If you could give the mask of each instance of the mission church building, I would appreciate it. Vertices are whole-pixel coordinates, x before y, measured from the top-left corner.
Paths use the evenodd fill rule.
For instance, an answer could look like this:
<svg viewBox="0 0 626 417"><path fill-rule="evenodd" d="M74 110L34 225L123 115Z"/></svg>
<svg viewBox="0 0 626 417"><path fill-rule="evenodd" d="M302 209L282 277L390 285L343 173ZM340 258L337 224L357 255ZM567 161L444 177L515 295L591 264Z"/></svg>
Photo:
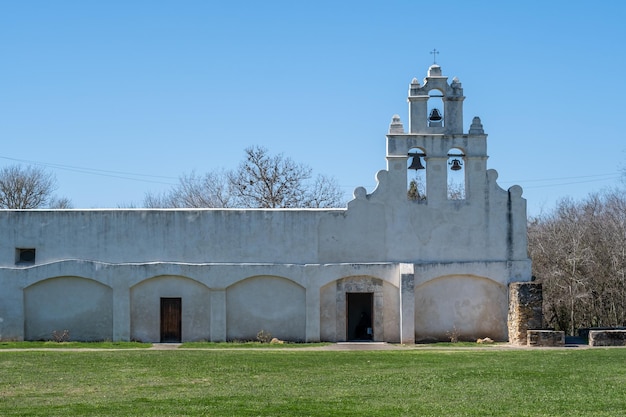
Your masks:
<svg viewBox="0 0 626 417"><path fill-rule="evenodd" d="M377 185L371 193L359 186L345 209L138 209L0 210L0 340L27 340L52 339L52 332L69 331L70 340L138 340L148 342L254 340L261 329L287 341L334 341L365 340L411 343L428 340L448 340L451 331L468 340L487 337L501 341L508 340L509 286L515 282L531 282L531 263L527 253L526 202L518 185L505 190L496 184L497 172L487 168L487 138L479 117L474 117L466 133L463 129L463 87L456 77L450 83L437 64L431 66L422 84L414 78L409 87L409 113L406 128L398 116L393 117L387 136L386 169L376 173Z"/></svg>

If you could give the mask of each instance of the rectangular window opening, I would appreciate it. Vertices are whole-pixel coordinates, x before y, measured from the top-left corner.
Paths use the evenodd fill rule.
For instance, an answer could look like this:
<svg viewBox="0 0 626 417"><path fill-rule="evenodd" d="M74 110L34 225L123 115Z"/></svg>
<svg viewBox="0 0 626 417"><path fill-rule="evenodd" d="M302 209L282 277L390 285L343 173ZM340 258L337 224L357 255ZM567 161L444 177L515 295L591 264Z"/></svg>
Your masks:
<svg viewBox="0 0 626 417"><path fill-rule="evenodd" d="M15 263L18 265L31 265L35 263L35 258L36 252L35 248L16 248L15 255Z"/></svg>

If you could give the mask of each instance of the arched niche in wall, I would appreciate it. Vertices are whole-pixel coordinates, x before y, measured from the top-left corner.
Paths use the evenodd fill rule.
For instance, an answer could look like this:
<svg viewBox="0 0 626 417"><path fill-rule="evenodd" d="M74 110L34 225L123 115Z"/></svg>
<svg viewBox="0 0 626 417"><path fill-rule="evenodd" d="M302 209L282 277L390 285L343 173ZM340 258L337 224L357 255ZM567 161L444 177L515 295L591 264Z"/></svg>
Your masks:
<svg viewBox="0 0 626 417"><path fill-rule="evenodd" d="M271 275L251 276L230 286L226 290L226 308L227 340L256 340L258 333L262 331L282 340L295 341L304 341L306 336L306 289L288 278Z"/></svg>
<svg viewBox="0 0 626 417"><path fill-rule="evenodd" d="M420 202L426 200L426 163L425 157L426 155L423 149L419 148L413 148L409 150L407 164L407 182L408 186L407 193L408 200Z"/></svg>
<svg viewBox="0 0 626 417"><path fill-rule="evenodd" d="M465 155L464 151L459 148L451 148L448 152L447 192L447 198L450 200L464 200L466 197L466 178Z"/></svg>
<svg viewBox="0 0 626 417"><path fill-rule="evenodd" d="M440 90L436 89L429 90L429 97L427 105L428 119L428 127L440 127L444 126L444 111L443 94Z"/></svg>
<svg viewBox="0 0 626 417"><path fill-rule="evenodd" d="M92 341L111 340L113 335L113 292L112 288L89 278L74 276L58 276L38 282L24 289L25 340L50 340L58 335L67 332L67 339L74 341Z"/></svg>
<svg viewBox="0 0 626 417"><path fill-rule="evenodd" d="M414 302L415 338L417 342L429 340L449 341L452 333L461 340L475 340L479 338L489 337L497 341L507 340L507 287L486 277L464 274L453 274L439 277L428 281L415 287Z"/></svg>
<svg viewBox="0 0 626 417"><path fill-rule="evenodd" d="M399 292L396 286L377 277L365 275L355 275L341 278L326 285L320 289L320 340L333 342L349 340L356 329L354 325L358 325L358 320L351 320L351 310L354 314L354 307L364 307L363 301L371 302L370 320L373 330L372 341L395 341L400 339L399 328L400 316L398 306L400 305ZM357 294L358 299L352 299L351 294ZM356 302L356 306L350 304Z"/></svg>
<svg viewBox="0 0 626 417"><path fill-rule="evenodd" d="M162 338L161 318L162 310L161 298L180 298L180 328L183 341L195 341L208 339L210 334L210 322L211 308L209 287L189 277L174 275L158 275L140 282L130 288L130 321L131 339L149 342L159 342Z"/></svg>

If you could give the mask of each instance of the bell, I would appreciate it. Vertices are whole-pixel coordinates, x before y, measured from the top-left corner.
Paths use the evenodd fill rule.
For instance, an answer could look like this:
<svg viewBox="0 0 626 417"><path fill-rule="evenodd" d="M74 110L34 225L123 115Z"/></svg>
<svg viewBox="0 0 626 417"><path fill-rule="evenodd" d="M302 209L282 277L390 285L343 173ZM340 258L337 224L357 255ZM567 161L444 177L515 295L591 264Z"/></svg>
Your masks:
<svg viewBox="0 0 626 417"><path fill-rule="evenodd" d="M421 170L426 168L422 165L420 156L416 156L418 155L414 156L413 157L412 162L408 168L409 170L413 169L414 170Z"/></svg>
<svg viewBox="0 0 626 417"><path fill-rule="evenodd" d="M433 108L430 113L429 118L430 121L438 121L442 120L442 118L441 114L437 108Z"/></svg>
<svg viewBox="0 0 626 417"><path fill-rule="evenodd" d="M462 169L462 163L459 159L455 159L448 163L452 166L451 167L450 169L453 171L458 171Z"/></svg>

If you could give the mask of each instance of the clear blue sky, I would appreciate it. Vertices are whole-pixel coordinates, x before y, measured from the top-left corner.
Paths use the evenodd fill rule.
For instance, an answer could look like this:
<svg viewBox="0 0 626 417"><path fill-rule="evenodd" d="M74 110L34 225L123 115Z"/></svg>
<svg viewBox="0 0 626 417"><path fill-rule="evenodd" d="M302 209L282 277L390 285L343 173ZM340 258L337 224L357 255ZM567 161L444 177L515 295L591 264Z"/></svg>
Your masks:
<svg viewBox="0 0 626 417"><path fill-rule="evenodd" d="M0 0L0 167L24 161L41 163L56 174L59 186L56 194L70 198L76 208L110 207L142 202L145 193L167 190L182 173L236 167L246 146L259 145L310 165L315 171L336 177L348 196L357 185L373 191L376 171L385 168L385 138L392 115L398 113L407 126L407 88L413 76L422 81L432 60L431 49L440 50L437 62L450 78L457 76L464 85L466 132L473 116L480 116L488 138L488 167L498 170L500 186L522 185L531 216L551 209L560 197L582 198L591 192L620 184L626 153L626 51L626 2L540 1L507 2L493 1L220 1L22 1Z"/></svg>

